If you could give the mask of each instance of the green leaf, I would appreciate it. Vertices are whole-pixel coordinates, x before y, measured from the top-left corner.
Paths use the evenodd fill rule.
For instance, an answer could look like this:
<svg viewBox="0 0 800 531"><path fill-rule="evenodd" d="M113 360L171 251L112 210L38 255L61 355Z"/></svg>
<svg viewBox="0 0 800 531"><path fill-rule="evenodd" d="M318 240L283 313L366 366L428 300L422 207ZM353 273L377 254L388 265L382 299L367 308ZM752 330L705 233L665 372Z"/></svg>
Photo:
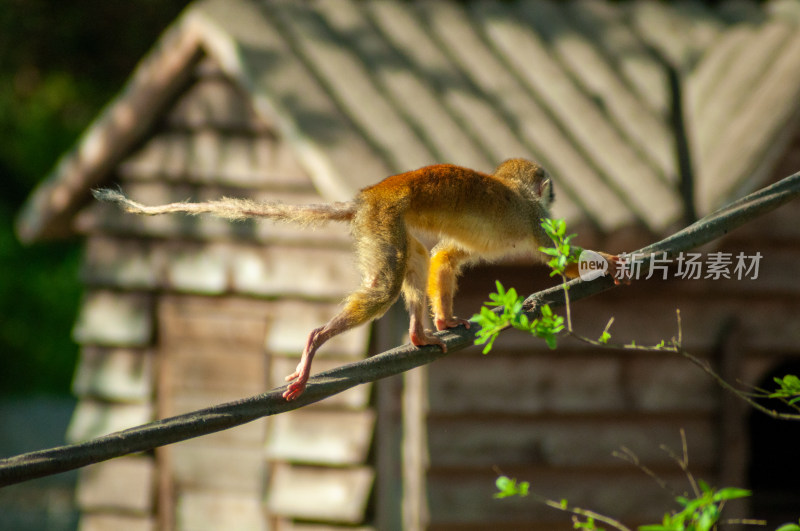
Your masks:
<svg viewBox="0 0 800 531"><path fill-rule="evenodd" d="M491 334L486 334L484 333L484 329L483 329L477 333L474 342L474 344L479 345L486 343L491 337Z"/></svg>
<svg viewBox="0 0 800 531"><path fill-rule="evenodd" d="M720 501L744 498L751 496L752 492L748 490L744 489L730 487L728 488L724 488L715 493L713 497L713 501L718 502Z"/></svg>
<svg viewBox="0 0 800 531"><path fill-rule="evenodd" d="M503 498L515 496L523 497L528 495L529 489L529 482L523 482L517 485L517 480L504 476L499 476L496 480L496 486L499 492L495 493L492 497L497 498Z"/></svg>
<svg viewBox="0 0 800 531"><path fill-rule="evenodd" d="M768 395L771 398L778 398L791 399L787 402L794 404L800 401L800 379L795 375L787 375L782 378L776 377L773 379L781 388Z"/></svg>
<svg viewBox="0 0 800 531"><path fill-rule="evenodd" d="M506 302L511 304L515 303L518 299L517 293L515 289L516 288L511 287L507 292L505 297L504 298Z"/></svg>
<svg viewBox="0 0 800 531"><path fill-rule="evenodd" d="M496 289L498 294L502 297L504 296L505 292L504 288L502 284L499 280L496 280Z"/></svg>
<svg viewBox="0 0 800 531"><path fill-rule="evenodd" d="M496 480L496 486L499 492L495 493L494 496L496 498L504 498L509 496L513 496L514 486L515 481L505 476L499 476Z"/></svg>
<svg viewBox="0 0 800 531"><path fill-rule="evenodd" d="M776 529L775 531L800 531L800 525L799 525L791 523L789 524L785 524Z"/></svg>
<svg viewBox="0 0 800 531"><path fill-rule="evenodd" d="M710 531L711 529L716 523L718 519L719 515L714 506L707 508L702 512L697 520L695 530L698 531Z"/></svg>
<svg viewBox="0 0 800 531"><path fill-rule="evenodd" d="M559 253L559 251L555 248L541 246L540 245L539 250L545 254L556 257Z"/></svg>
<svg viewBox="0 0 800 531"><path fill-rule="evenodd" d="M495 335L493 336L491 336L491 337L486 345L482 351L482 354L487 354L492 350L493 346L493 344L497 336Z"/></svg>

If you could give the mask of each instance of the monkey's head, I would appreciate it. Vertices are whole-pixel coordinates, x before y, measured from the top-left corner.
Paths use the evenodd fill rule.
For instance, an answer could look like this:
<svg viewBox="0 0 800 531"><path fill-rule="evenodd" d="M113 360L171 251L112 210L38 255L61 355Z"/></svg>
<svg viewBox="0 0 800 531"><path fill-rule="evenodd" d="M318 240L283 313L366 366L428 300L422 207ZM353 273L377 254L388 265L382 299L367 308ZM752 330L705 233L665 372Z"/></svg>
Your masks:
<svg viewBox="0 0 800 531"><path fill-rule="evenodd" d="M507 159L499 165L494 172L494 176L514 182L532 192L539 202L545 209L549 209L555 199L555 195L551 177L548 171L542 166L537 163L521 158Z"/></svg>

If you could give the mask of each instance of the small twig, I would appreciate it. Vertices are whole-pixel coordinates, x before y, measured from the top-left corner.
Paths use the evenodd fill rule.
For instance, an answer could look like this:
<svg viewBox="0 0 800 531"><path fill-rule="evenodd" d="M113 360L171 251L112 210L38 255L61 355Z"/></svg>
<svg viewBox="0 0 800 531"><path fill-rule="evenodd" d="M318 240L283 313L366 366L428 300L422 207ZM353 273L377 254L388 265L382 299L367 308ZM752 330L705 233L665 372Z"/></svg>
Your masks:
<svg viewBox="0 0 800 531"><path fill-rule="evenodd" d="M773 396L773 392L757 388L754 388L754 392L748 392L740 391L745 395L751 398L768 399L777 400L787 407L796 410L800 414L800 402L791 403L792 398L780 396ZM790 415L787 417L781 417L783 418L795 419L795 414L789 413L779 413L779 415ZM744 385L742 382L737 380L740 385Z"/></svg>
<svg viewBox="0 0 800 531"><path fill-rule="evenodd" d="M611 316L604 329L601 335L601 337L607 333L610 329L616 317L612 316Z"/></svg>
<svg viewBox="0 0 800 531"><path fill-rule="evenodd" d="M667 491L674 496L678 496L679 493L669 486L665 480L664 480L649 468L641 463L637 455L631 450L623 446L620 451L611 452L613 456L632 464L658 484L660 488Z"/></svg>
<svg viewBox="0 0 800 531"><path fill-rule="evenodd" d="M756 519L743 519L726 519L719 522L721 523L733 525L742 525L759 526L763 527L767 525L768 522L766 520Z"/></svg>
<svg viewBox="0 0 800 531"><path fill-rule="evenodd" d="M567 327L568 332L572 333L573 331L571 315L571 308L569 294L569 288L567 284L567 278L562 274L561 276L564 295L565 317L566 317Z"/></svg>
<svg viewBox="0 0 800 531"><path fill-rule="evenodd" d="M535 493L528 493L537 501L549 507L568 513L602 522L615 528L621 531L633 531L628 527L621 522L611 517L589 510L578 507L571 507L567 504L550 499Z"/></svg>
<svg viewBox="0 0 800 531"><path fill-rule="evenodd" d="M699 497L703 494L689 468L689 462L688 449L685 432L684 428L680 428L682 452L681 456L676 455L668 446L661 444L660 448L672 458L685 474L689 482L695 497Z"/></svg>
<svg viewBox="0 0 800 531"><path fill-rule="evenodd" d="M525 492L519 494L520 498L529 496L539 503L557 510L575 515L593 519L607 524L612 526L620 531L632 531L621 522L615 519L596 512L578 507L570 507L567 500L557 501L532 491L526 487ZM498 466L492 466L494 472L499 476L505 475Z"/></svg>
<svg viewBox="0 0 800 531"><path fill-rule="evenodd" d="M707 361L699 358L681 348L676 352L697 366L701 369L723 388L731 392L755 409L775 419L794 420L800 420L800 414L786 413L782 413L761 404L746 393L737 388L725 380L712 369Z"/></svg>
<svg viewBox="0 0 800 531"><path fill-rule="evenodd" d="M701 369L724 389L734 394L755 409L775 419L800 421L800 413L783 413L762 405L749 394L737 388L713 370L707 361L693 355L682 347L682 330L680 310L676 311L678 339L673 338L668 344L654 346L600 342L577 333L568 331L564 334L587 344L600 348L626 350L634 350L652 352L670 352L680 355ZM794 404L788 404L788 400L779 399L782 403L787 404L796 409L799 408ZM766 398L770 393L766 391L758 398ZM613 317L606 326L605 331L609 329Z"/></svg>

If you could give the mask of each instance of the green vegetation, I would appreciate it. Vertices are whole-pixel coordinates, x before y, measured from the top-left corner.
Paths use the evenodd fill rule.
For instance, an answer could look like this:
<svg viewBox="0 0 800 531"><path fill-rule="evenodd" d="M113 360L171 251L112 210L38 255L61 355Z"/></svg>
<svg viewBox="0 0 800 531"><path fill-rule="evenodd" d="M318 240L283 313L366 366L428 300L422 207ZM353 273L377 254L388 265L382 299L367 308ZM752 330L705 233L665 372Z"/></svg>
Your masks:
<svg viewBox="0 0 800 531"><path fill-rule="evenodd" d="M80 295L78 272L80 253L75 242L41 243L26 248L19 243L14 232L14 219L25 199L56 163L59 156L69 148L98 112L116 93L162 30L175 18L187 1L140 0L124 3L111 3L99 0L85 0L81 2L4 2L0 14L0 136L0 180L4 184L0 200L0 316L0 396L36 393L68 394L77 350L69 337Z"/></svg>
<svg viewBox="0 0 800 531"><path fill-rule="evenodd" d="M540 318L531 319L525 314L524 297L518 295L514 288L506 289L497 281L497 292L489 295L489 300L473 318L481 327L476 336L475 343L484 346L483 354L489 353L498 334L509 326L530 332L534 336L545 340L549 348L555 349L558 336L568 334L580 340L601 348L618 348L679 353L703 369L723 386L762 412L769 413L768 409L756 402L754 398L774 398L800 412L800 378L792 374L773 379L779 388L771 391L742 392L723 381L704 363L681 348L680 315L678 311L678 336L668 341L663 340L652 346L637 345L635 341L622 345L611 346L609 329L613 321L612 317L596 341L574 333L571 325L567 280L564 273L567 266L577 261L581 250L569 244L574 235L566 235L565 220L545 220L541 224L555 245L551 248L540 248L544 253L552 257L548 263L552 276L561 276L566 302L565 307L566 319L556 315L548 305L542 305ZM692 488L692 494L687 493L675 498L678 508L665 514L661 523L641 526L638 531L715 531L723 520L722 511L726 502L751 496L751 491L730 487L715 490L702 480L695 481L688 469L688 460L684 438L684 456L675 460L686 475ZM572 514L574 528L592 531L600 531L606 529L598 526L599 522L621 531L631 531L623 523L611 517L586 509L573 506L565 499L557 501L533 492L529 483L500 474L496 481L497 493L493 496L499 499L513 497L531 497L539 503ZM779 527L776 531L800 531L800 525L788 524ZM798 420L800 415L772 413L779 418ZM622 458L638 465L638 459L631 459L627 452ZM758 521L743 521L734 523L765 525ZM492 307L501 305L497 312Z"/></svg>

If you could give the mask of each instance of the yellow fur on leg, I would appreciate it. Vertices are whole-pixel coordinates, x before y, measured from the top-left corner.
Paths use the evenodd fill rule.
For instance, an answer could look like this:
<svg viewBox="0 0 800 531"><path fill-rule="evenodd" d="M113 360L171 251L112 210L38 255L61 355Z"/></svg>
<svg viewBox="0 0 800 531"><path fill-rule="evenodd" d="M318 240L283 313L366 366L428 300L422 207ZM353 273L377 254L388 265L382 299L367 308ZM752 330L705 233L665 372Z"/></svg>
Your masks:
<svg viewBox="0 0 800 531"><path fill-rule="evenodd" d="M455 327L462 324L469 328L468 320L458 318L453 315L453 300L456 289L456 278L464 261L469 257L469 253L457 247L443 245L435 247L431 258L428 282L428 294L431 302L436 328L442 330Z"/></svg>

